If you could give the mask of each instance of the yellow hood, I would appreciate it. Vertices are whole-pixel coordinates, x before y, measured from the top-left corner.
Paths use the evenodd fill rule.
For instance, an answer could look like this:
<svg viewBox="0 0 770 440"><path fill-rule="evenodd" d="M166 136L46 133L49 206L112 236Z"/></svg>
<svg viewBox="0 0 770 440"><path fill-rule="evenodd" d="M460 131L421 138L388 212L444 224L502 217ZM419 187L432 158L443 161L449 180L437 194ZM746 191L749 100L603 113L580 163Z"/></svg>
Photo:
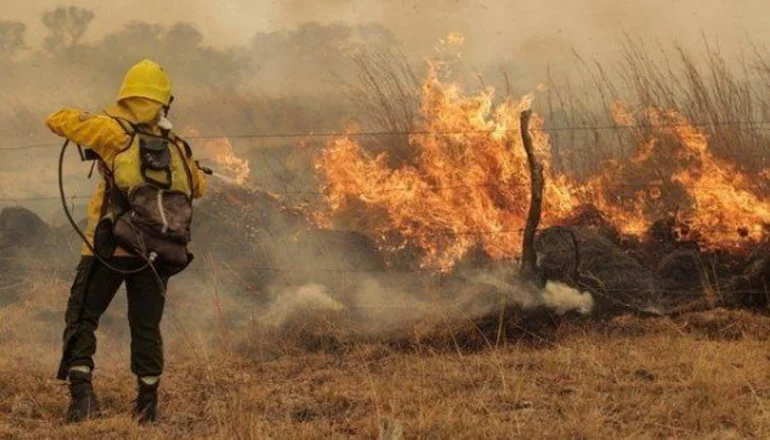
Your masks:
<svg viewBox="0 0 770 440"><path fill-rule="evenodd" d="M145 59L131 67L125 76L119 92L118 99L120 101L127 98L134 97L142 97L155 100L169 106L171 100L172 86L169 76L161 66L150 60Z"/></svg>
<svg viewBox="0 0 770 440"><path fill-rule="evenodd" d="M106 109L106 113L114 117L118 117L129 121L135 124L153 124L156 120L158 115L163 107L162 103L149 99L141 97L131 97L119 101Z"/></svg>

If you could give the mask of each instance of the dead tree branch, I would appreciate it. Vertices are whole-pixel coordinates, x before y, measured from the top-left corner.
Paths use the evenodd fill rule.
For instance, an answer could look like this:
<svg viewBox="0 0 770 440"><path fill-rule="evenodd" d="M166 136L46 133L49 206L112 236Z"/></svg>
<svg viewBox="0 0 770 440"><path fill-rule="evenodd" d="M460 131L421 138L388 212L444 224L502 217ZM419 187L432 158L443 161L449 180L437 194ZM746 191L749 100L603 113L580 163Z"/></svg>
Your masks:
<svg viewBox="0 0 770 440"><path fill-rule="evenodd" d="M529 123L532 111L528 110L522 113L520 121L521 133L523 144L527 157L530 171L531 183L531 197L528 215L524 231L522 251L522 261L520 270L520 274L524 279L535 280L537 276L537 258L534 245L535 236L541 219L542 207L542 202L544 187L544 175L542 166L538 161L534 151L533 142L529 130Z"/></svg>

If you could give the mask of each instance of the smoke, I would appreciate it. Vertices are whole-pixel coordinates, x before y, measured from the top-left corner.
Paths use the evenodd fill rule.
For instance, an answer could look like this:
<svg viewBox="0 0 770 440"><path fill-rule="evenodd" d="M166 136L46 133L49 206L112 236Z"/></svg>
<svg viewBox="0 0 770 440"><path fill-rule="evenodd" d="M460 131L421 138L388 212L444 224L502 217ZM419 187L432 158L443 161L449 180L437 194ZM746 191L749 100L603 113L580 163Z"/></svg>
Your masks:
<svg viewBox="0 0 770 440"><path fill-rule="evenodd" d="M359 24L373 22L381 23L391 29L405 41L409 50L423 57L436 38L450 31L462 32L469 37L471 51L483 59L495 61L505 52L518 57L520 44L529 45L540 40L552 40L565 47L576 46L595 54L610 49L620 31L642 36L650 42L674 39L697 42L703 35L720 35L726 44L743 39L748 33L758 40L767 39L768 31L762 16L767 3L761 0L746 0L739 2L708 0L621 2L614 0L587 0L583 1L557 0L514 2L502 0L337 0L320 2L309 0L289 0L277 2L255 2L236 0L214 4L205 0L167 0L161 3L141 0L127 4L108 4L94 0L39 0L31 4L8 2L4 7L4 19L29 22L31 45L36 44L46 34L37 17L43 12L64 3L93 9L98 17L88 37L96 39L132 21L158 23L189 21L199 26L207 41L219 47L241 45L256 33L293 28L306 22ZM527 52L540 58L559 62L553 53Z"/></svg>
<svg viewBox="0 0 770 440"><path fill-rule="evenodd" d="M280 293L274 301L266 309L264 314L259 318L259 322L264 325L275 327L279 327L284 324L293 316L300 314L318 312L336 312L344 310L346 307L341 303L329 295L327 288L321 285L311 283L300 287L296 289L287 289Z"/></svg>
<svg viewBox="0 0 770 440"><path fill-rule="evenodd" d="M319 316L338 316L342 312L355 323L358 330L371 335L385 335L402 330L417 323L429 325L480 318L499 311L501 304L505 307L517 307L523 310L546 309L560 315L574 312L583 315L591 313L594 303L593 297L560 283L550 282L541 290L517 280L511 281L511 270L482 271L469 276L456 278L446 283L446 291L438 296L431 294L431 289L425 286L426 279L417 275L393 276L360 276L353 280L351 288L346 291L336 291L318 283L310 283L297 287L284 288L264 309L257 322L265 327L280 327L296 321L301 322Z"/></svg>
<svg viewBox="0 0 770 440"><path fill-rule="evenodd" d="M143 56L161 60L173 77L177 101L172 112L178 122L196 126L203 134L289 132L308 133L343 129L348 117L356 114L342 91L360 75L347 57L361 50L393 50L405 53L413 67L434 54L437 40L453 31L464 35L463 60L474 71L483 73L487 84L500 85L499 67L504 67L521 90L529 90L546 79L545 70L549 65L554 75L578 73L572 49L603 64L615 58L620 47L618 39L624 33L654 47L660 42L676 42L701 48L703 38L719 40L721 54L738 54L747 39L760 42L770 40L770 31L763 22L765 2L749 0L736 4L716 0L669 2L658 0L620 3L612 0L520 2L497 0L415 0L405 1L361 0L254 2L237 0L215 5L204 0L152 2L142 0L125 5L85 0L41 0L31 4L12 2L4 6L4 20L26 24L25 44L10 60L0 59L4 74L0 78L0 97L8 103L0 113L0 130L4 135L3 146L18 146L53 141L41 121L51 112L65 105L98 111L112 102L125 69ZM41 15L63 4L94 10L95 16L78 45L54 54L45 50L43 42L50 33L41 22ZM14 190L3 197L43 196L25 191L24 181L39 180L40 172L26 172L32 163L53 170L55 155L42 152L0 152L0 172L13 172ZM38 202L32 208L49 216L57 204ZM238 140L236 149L263 147L269 142L257 142ZM269 176L272 170L254 167L254 175ZM55 186L48 184L38 187L55 196ZM75 179L68 179L67 187L74 189Z"/></svg>
<svg viewBox="0 0 770 440"><path fill-rule="evenodd" d="M502 271L488 271L473 275L469 277L472 282L493 287L496 291L500 293L507 304L517 305L525 309L531 309L543 307L553 311L559 315L576 312L585 316L593 311L594 299L590 293L579 291L562 283L548 281L543 289L537 289L532 286L521 281L509 269ZM481 314L488 313L494 305L485 305L481 303L476 311Z"/></svg>
<svg viewBox="0 0 770 440"><path fill-rule="evenodd" d="M594 304L593 296L586 292L580 292L564 284L556 282L548 282L543 293L543 304L552 309L558 314L562 315L572 311L576 311L582 314L587 314L592 311Z"/></svg>

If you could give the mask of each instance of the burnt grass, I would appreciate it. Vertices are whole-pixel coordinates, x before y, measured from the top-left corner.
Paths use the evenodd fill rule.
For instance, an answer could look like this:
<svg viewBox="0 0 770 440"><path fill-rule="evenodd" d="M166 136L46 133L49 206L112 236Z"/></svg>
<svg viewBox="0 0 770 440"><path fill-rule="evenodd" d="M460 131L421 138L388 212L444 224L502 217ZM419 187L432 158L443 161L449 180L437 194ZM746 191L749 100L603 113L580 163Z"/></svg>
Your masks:
<svg viewBox="0 0 770 440"><path fill-rule="evenodd" d="M67 399L66 387L52 379L59 350L60 324L71 268L48 262L29 250L42 244L66 252L73 249L71 237L34 221L26 211L14 211L10 228L40 227L34 235L3 232L4 252L14 263L1 271L4 285L0 298L0 367L9 372L0 381L0 437L87 438L259 438L398 437L482 437L595 438L639 436L696 438L763 437L770 435L770 420L762 409L770 403L770 377L766 373L770 324L764 287L768 275L766 251L705 252L688 243L666 241L634 241L596 228L569 226L542 231L539 240L542 279L555 279L595 295L597 308L590 316L503 304L477 316L445 307L438 314L374 331L354 308L295 313L275 327L251 319L236 325L237 312L216 306L216 296L175 287L166 320L167 369L161 394L162 422L154 427L138 427L128 416L135 383L127 368L128 340L121 305L114 306L102 322L96 385L105 412L98 420L70 428L61 422ZM353 257L333 260L334 267L387 272L382 261L363 237L343 234L318 234L279 253L278 263L289 262L298 255L324 257L334 246ZM259 267L277 262L252 257L252 270L236 280L223 271L224 287L231 283L237 297L253 299L256 310L270 302L253 288L258 283L340 282L334 271L300 270L291 277ZM237 229L220 229L205 238L224 256ZM274 241L296 233L288 221L273 219ZM184 307L187 301L210 310L206 316L192 316ZM256 255L253 249L245 246L233 248L244 257Z"/></svg>

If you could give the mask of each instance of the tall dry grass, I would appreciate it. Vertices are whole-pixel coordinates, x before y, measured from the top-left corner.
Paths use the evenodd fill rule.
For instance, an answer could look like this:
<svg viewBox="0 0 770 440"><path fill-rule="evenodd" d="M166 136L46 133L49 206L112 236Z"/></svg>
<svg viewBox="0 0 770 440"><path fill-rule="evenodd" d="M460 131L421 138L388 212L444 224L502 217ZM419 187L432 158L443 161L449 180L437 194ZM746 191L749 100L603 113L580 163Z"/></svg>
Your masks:
<svg viewBox="0 0 770 440"><path fill-rule="evenodd" d="M743 55L724 54L717 44L706 41L701 49L694 49L678 45L652 47L627 35L620 41L620 57L613 60L592 60L573 52L575 71L556 73L548 70L542 81L546 88L535 95L535 110L545 117L545 129L551 129L554 167L558 170L583 176L600 171L604 160L621 157L632 151L656 129L643 119L635 122L634 129L625 128L612 118L613 106L619 103L632 111L655 107L675 110L708 134L711 149L719 155L739 162L752 173L770 166L767 160L770 138L770 115L770 55L765 47L754 45ZM407 132L414 128L420 117L418 110L421 88L417 69L401 57L391 54L365 54L356 59L360 81L348 91L366 131ZM388 151L397 164L409 156L408 136L376 138L376 151ZM524 88L506 72L501 72L503 88L500 99ZM479 86L486 86L485 79L480 79Z"/></svg>
<svg viewBox="0 0 770 440"><path fill-rule="evenodd" d="M627 35L622 41L622 55L618 61L609 63L586 59L574 53L578 74L571 79L554 74L547 78L548 87L544 100L536 101L539 111L546 117L546 128L564 128L552 134L556 166L565 171L581 175L600 172L603 159L619 158L631 151L657 129L647 121L637 120L635 129L625 129L611 117L613 106L620 103L632 111L655 107L676 110L708 135L710 148L718 155L737 162L751 173L768 167L767 157L770 146L770 124L762 123L770 120L769 56L767 50L757 46L744 55L724 54L717 45L706 42L700 51L678 45L651 47ZM604 128L595 130L589 128L595 126Z"/></svg>

